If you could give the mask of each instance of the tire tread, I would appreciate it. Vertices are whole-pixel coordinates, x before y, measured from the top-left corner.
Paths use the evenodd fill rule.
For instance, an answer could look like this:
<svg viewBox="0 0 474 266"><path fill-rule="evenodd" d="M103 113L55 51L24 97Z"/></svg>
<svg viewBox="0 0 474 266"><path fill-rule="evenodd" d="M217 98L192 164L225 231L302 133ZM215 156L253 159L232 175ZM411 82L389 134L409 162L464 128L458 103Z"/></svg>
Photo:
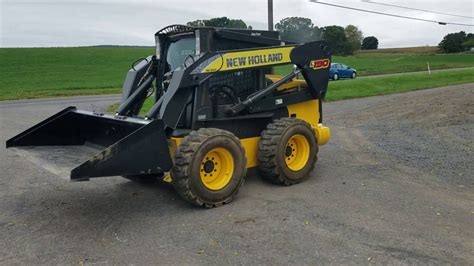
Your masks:
<svg viewBox="0 0 474 266"><path fill-rule="evenodd" d="M202 128L196 131L192 131L189 135L184 138L175 155L174 165L172 169L172 177L173 181L172 183L175 189L182 198L193 205L202 207L211 208L220 206L231 202L238 192L244 182L244 177L230 196L220 201L211 203L205 202L198 197L190 188L190 175L189 170L190 170L194 155L202 143L210 137L221 135L232 138L234 141L238 142L241 150L241 154L245 154L243 148L240 144L240 140L233 134L227 131L215 128ZM247 170L245 167L243 176L245 176ZM244 155L244 162L246 165L246 160Z"/></svg>
<svg viewBox="0 0 474 266"><path fill-rule="evenodd" d="M287 186L299 183L303 180L291 180L287 178L280 171L276 160L277 152L277 148L280 141L281 137L289 127L298 124L302 124L311 129L311 126L303 120L291 117L284 117L276 120L269 124L266 129L262 132L261 137L262 137L258 147L258 170L263 178L273 183ZM310 172L314 169L315 163L313 163L309 172ZM317 157L317 144L316 146L316 163Z"/></svg>

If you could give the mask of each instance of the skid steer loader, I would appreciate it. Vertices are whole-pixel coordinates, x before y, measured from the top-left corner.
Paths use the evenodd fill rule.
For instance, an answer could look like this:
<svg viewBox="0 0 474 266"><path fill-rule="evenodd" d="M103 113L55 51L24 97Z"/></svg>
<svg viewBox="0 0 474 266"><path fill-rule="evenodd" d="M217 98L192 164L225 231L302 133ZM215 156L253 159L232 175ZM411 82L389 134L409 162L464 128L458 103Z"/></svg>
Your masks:
<svg viewBox="0 0 474 266"><path fill-rule="evenodd" d="M104 176L123 176L131 179L145 181L159 178L171 183L180 195L190 203L205 207L214 207L230 202L243 184L248 169L258 169L261 176L276 184L291 185L302 181L309 176L317 160L318 146L329 142L330 130L322 124L322 101L327 90L331 55L327 44L319 41L302 44L286 43L281 41L277 32L171 25L155 33L156 54L136 62L128 72L123 87L121 104L115 114L79 110L74 107L66 108L7 141L6 148L15 147L16 151L50 171L74 181L81 181ZM286 76L274 75L274 68L281 65L293 65ZM153 98L154 105L144 114L139 113L148 95Z"/></svg>

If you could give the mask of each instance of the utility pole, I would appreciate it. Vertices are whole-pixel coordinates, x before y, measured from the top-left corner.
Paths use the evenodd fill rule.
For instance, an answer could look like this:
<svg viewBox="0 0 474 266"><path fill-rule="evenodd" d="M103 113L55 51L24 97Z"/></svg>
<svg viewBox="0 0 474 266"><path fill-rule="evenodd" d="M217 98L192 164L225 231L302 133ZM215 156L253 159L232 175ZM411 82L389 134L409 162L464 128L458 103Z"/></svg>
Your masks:
<svg viewBox="0 0 474 266"><path fill-rule="evenodd" d="M269 31L273 31L273 0L268 0L268 29Z"/></svg>

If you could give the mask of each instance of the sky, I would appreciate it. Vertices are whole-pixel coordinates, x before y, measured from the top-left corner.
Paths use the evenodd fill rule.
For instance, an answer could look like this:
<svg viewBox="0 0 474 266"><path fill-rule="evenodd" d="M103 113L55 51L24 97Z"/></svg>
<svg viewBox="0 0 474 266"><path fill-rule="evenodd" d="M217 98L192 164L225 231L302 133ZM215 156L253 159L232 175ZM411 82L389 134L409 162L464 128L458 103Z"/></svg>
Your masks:
<svg viewBox="0 0 474 266"><path fill-rule="evenodd" d="M52 47L102 45L154 45L154 33L165 26L173 24L184 24L189 21L224 16L231 18L241 18L255 29L267 29L267 0L89 0L0 0L0 47ZM443 26L432 23L414 21L347 10L312 3L307 0L274 0L274 23L286 17L298 16L310 18L316 26L339 25L344 26L350 24L358 26L366 36L377 36L380 48L437 45L447 33L462 31L473 33L474 27L453 26L449 25ZM474 0L377 0L380 2L474 17ZM357 0L320 0L326 2L377 11L440 21L474 24L474 20L370 4Z"/></svg>

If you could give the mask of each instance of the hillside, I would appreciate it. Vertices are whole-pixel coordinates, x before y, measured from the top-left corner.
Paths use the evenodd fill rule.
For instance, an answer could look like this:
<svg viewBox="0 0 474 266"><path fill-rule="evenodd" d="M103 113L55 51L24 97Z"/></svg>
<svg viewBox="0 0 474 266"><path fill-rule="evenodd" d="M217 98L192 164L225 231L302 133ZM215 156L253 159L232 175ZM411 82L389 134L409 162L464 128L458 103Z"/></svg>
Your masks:
<svg viewBox="0 0 474 266"><path fill-rule="evenodd" d="M154 52L154 48L118 47L77 47L75 48L0 48L0 100L34 98L59 96L119 93L127 71L132 63L138 58L147 56ZM359 76L416 71L426 70L428 61L433 69L439 69L469 67L474 66L474 54L455 54L405 53L377 52L364 52L358 53L353 56L342 57L334 56L332 61L346 64L357 69ZM290 67L282 66L276 70L282 74L289 71Z"/></svg>
<svg viewBox="0 0 474 266"><path fill-rule="evenodd" d="M401 54L399 53L405 54L403 53L414 54L431 54L438 53L440 49L436 46L419 46L417 47L411 47L391 48L384 48L373 50L362 50L356 51L356 54L377 53L396 53Z"/></svg>

